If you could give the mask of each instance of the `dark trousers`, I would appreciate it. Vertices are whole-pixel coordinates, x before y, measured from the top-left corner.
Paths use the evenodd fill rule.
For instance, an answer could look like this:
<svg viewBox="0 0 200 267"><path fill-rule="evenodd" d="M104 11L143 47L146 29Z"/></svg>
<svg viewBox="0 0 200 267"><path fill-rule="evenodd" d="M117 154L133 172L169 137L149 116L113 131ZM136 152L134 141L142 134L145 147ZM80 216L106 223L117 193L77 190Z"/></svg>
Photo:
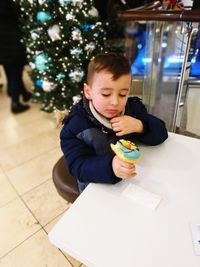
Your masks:
<svg viewBox="0 0 200 267"><path fill-rule="evenodd" d="M19 100L20 94L22 94L26 93L26 89L23 82L22 78L24 65L18 66L14 66L3 65L7 79L7 86L8 94L11 98L13 102L18 102Z"/></svg>

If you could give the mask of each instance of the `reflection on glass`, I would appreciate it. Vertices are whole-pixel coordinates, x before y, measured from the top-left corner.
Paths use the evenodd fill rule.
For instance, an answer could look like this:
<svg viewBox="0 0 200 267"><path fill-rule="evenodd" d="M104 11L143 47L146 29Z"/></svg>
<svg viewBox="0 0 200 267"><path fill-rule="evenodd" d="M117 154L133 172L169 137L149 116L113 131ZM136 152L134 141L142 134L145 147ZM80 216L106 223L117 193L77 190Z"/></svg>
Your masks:
<svg viewBox="0 0 200 267"><path fill-rule="evenodd" d="M134 88L140 79L141 92L140 92L143 100L149 111L165 121L169 131L172 131L173 116L174 116L181 72L186 53L186 47L188 40L188 27L189 23L183 22L166 22L160 21L154 22L141 23L129 22L126 32L128 42L126 53L130 60L133 77L133 93L135 95ZM191 102L193 97L197 100L192 103L200 107L199 83L200 77L200 32L198 24L193 25L192 39L190 45L190 49L184 77L184 84L181 93L181 100L179 104L175 131L193 136L200 136L200 122L199 118L200 110L192 108ZM195 123L195 127L191 126ZM194 85L196 86L194 90Z"/></svg>

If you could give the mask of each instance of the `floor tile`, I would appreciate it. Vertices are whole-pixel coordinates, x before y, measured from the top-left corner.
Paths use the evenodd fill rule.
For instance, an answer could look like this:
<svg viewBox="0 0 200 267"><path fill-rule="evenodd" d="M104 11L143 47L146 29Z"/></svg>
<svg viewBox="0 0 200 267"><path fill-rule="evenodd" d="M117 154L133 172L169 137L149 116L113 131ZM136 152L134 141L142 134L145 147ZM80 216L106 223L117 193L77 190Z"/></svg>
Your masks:
<svg viewBox="0 0 200 267"><path fill-rule="evenodd" d="M22 196L25 202L38 220L43 226L50 222L51 221L60 214L64 212L68 207L68 203L64 199L59 196L53 183L52 178L44 183L30 191Z"/></svg>
<svg viewBox="0 0 200 267"><path fill-rule="evenodd" d="M78 267L82 266L81 262L80 262L74 258L69 255L70 254L65 253L64 254L72 265L74 266L72 267Z"/></svg>
<svg viewBox="0 0 200 267"><path fill-rule="evenodd" d="M48 179L52 177L52 170L54 165L61 156L62 154L60 147L59 147L52 150L47 153L46 152L30 161L27 162L7 172L6 173L14 187L15 187L19 194L23 194L28 191L42 183Z"/></svg>
<svg viewBox="0 0 200 267"><path fill-rule="evenodd" d="M0 110L1 112L8 109L7 108L9 105L10 107L10 100L8 96L7 97L6 87L5 83L2 88L0 90L0 104L1 102L0 106ZM0 78L0 82L1 84L1 80Z"/></svg>
<svg viewBox="0 0 200 267"><path fill-rule="evenodd" d="M10 108L10 98L7 107L2 110L1 109L0 118L0 129L3 130L8 130L12 127L14 128L30 122L30 121L34 121L41 117L41 113L45 113L39 110L39 105L37 104L30 103L31 108L27 111L19 114L15 114L11 113Z"/></svg>
<svg viewBox="0 0 200 267"><path fill-rule="evenodd" d="M22 242L27 238L40 229L41 227L21 200L19 198L15 200L0 208L0 219L1 217L0 224L1 233L0 250L0 257L6 254L7 253Z"/></svg>
<svg viewBox="0 0 200 267"><path fill-rule="evenodd" d="M10 113L10 109L7 107L10 107L10 100L7 95L4 91L4 89L0 89L0 106L1 118L3 118L3 116L2 111L4 114L8 114ZM5 120L5 117L4 118Z"/></svg>
<svg viewBox="0 0 200 267"><path fill-rule="evenodd" d="M60 251L52 245L49 242L47 234L42 230L38 232L33 236L32 236L24 242L13 251L12 251L5 257L0 261L0 267L56 267L72 267L72 266Z"/></svg>
<svg viewBox="0 0 200 267"><path fill-rule="evenodd" d="M56 147L59 147L59 131L60 130L56 129L51 131L46 132L25 140L11 147L1 149L0 152L0 165L3 170L6 171L10 170L29 160L33 159L37 156L41 155L42 153L47 152L51 150Z"/></svg>
<svg viewBox="0 0 200 267"><path fill-rule="evenodd" d="M44 226L45 231L48 233L49 233L56 224L62 217L64 215L65 211L63 213L59 215L49 223L48 224ZM70 205L71 204L67 205L70 206Z"/></svg>
<svg viewBox="0 0 200 267"><path fill-rule="evenodd" d="M9 182L6 176L2 173L0 173L0 188L4 190L1 190L0 197L0 207L1 207L10 201L16 198L17 198L17 194L12 186Z"/></svg>
<svg viewBox="0 0 200 267"><path fill-rule="evenodd" d="M19 127L10 127L9 130L2 130L1 128L1 140L3 140L3 141L0 148L1 150L2 148L12 146L18 143L31 137L35 136L44 132L51 131L55 129L56 127L56 123L52 120L47 121L46 119L42 118L39 119L35 120L34 123L31 121Z"/></svg>
<svg viewBox="0 0 200 267"><path fill-rule="evenodd" d="M55 219L44 227L48 234L50 231L61 218L64 214L64 213L60 215ZM72 257L68 254L64 252L63 253L67 258L69 261L73 266L74 267L79 267L81 266L81 262L79 262L79 261Z"/></svg>

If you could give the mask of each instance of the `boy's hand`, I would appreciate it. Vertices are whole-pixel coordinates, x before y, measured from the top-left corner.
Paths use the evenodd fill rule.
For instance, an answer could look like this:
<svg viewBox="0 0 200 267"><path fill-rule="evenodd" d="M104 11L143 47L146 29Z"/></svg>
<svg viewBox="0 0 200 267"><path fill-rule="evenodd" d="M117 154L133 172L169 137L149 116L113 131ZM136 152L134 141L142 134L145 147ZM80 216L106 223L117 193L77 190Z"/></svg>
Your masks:
<svg viewBox="0 0 200 267"><path fill-rule="evenodd" d="M143 123L140 120L130 116L124 115L125 116L121 116L113 118L110 121L113 131L115 131L117 136L121 136L132 133L136 132L137 133L142 133L144 129L143 127Z"/></svg>
<svg viewBox="0 0 200 267"><path fill-rule="evenodd" d="M113 171L115 175L116 176L122 179L128 179L133 178L136 174L135 169L135 165L133 164L122 161L119 157L115 156L112 161L112 165Z"/></svg>

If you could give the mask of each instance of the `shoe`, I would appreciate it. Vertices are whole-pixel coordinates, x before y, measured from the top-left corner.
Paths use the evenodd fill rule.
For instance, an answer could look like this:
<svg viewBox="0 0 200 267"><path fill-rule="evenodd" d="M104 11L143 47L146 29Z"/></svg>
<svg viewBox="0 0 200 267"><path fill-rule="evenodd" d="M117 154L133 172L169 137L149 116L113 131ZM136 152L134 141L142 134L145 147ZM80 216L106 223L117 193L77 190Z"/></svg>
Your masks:
<svg viewBox="0 0 200 267"><path fill-rule="evenodd" d="M22 98L24 102L28 102L32 97L32 93L31 93L28 91L27 91L22 94Z"/></svg>
<svg viewBox="0 0 200 267"><path fill-rule="evenodd" d="M24 105L19 102L12 102L11 109L12 113L16 113L15 114L23 112L29 109L31 107L28 105Z"/></svg>

